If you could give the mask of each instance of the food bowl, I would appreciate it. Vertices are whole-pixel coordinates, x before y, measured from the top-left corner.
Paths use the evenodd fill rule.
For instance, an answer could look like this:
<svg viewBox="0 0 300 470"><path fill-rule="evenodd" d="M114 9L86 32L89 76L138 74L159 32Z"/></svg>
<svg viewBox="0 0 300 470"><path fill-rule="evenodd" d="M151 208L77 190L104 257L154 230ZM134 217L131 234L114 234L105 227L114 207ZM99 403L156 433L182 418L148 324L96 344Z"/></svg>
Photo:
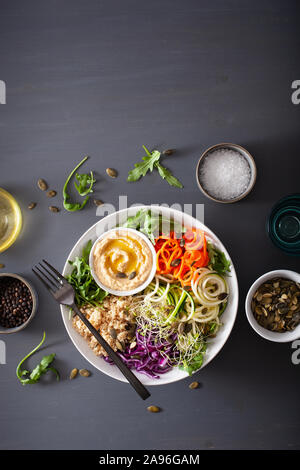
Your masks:
<svg viewBox="0 0 300 470"><path fill-rule="evenodd" d="M244 198L250 193L254 186L256 180L257 172L256 165L254 160L252 156L246 149L239 145L231 143L221 143L210 147L204 151L199 160L196 169L196 178L198 186L202 193L210 199L216 202L225 203L231 203L239 201ZM216 150L232 150L239 153L247 162L249 166L250 172L250 176L248 185L244 191L235 197L224 199L218 198L209 193L207 189L203 184L203 177L201 180L201 168L205 160L211 156Z"/></svg>
<svg viewBox="0 0 300 470"><path fill-rule="evenodd" d="M17 274L9 273L1 273L0 275L0 279L4 277L7 277L17 279L23 283L28 289L31 295L32 299L32 307L31 312L27 320L23 323L18 326L9 328L10 327L4 327L0 325L0 334L7 334L16 333L22 330L28 326L28 325L32 320L36 313L38 303L37 294L34 288L31 283L30 283L23 277Z"/></svg>
<svg viewBox="0 0 300 470"><path fill-rule="evenodd" d="M297 326L293 331L279 332L272 331L265 328L258 323L253 314L251 306L251 302L254 294L261 284L271 279L276 278L285 278L300 283L300 274L296 272L282 269L283 270L276 270L268 272L261 276L253 283L248 292L245 303L245 309L248 321L254 330L262 337L270 341L277 342L291 342L300 337L300 325Z"/></svg>
<svg viewBox="0 0 300 470"><path fill-rule="evenodd" d="M150 284L154 277L156 272L156 254L155 249L151 241L142 233L134 229L130 228L125 228L119 227L107 231L102 234L94 243L91 249L89 259L89 263L92 275L97 284L104 290L114 295L119 296L128 296L136 294L142 291ZM138 238L142 239L148 247L151 253L152 258L151 263L151 268L146 280L136 287L132 289L127 290L121 290L115 289L104 284L99 278L96 272L95 272L93 260L94 258L95 249L98 243L99 242L110 234L114 235L119 230L125 231L132 234Z"/></svg>
<svg viewBox="0 0 300 470"><path fill-rule="evenodd" d="M71 274L73 268L68 261L73 260L78 256L80 257L84 248L90 240L95 241L101 233L107 231L107 227L115 227L117 223L121 225L126 222L127 218L136 216L139 211L144 210L150 210L168 219L188 227L195 227L204 231L217 248L224 252L226 258L230 260L230 255L218 237L206 226L196 219L186 213L168 207L151 205L152 206L134 206L108 215L89 228L79 239L73 247L68 256L62 274L65 276ZM233 263L231 262L231 273L227 280L230 295L226 309L222 315L222 327L216 336L210 339L201 369L210 364L219 353L229 337L235 321L237 312L239 295L237 278ZM126 382L126 380L118 368L109 364L101 357L96 355L89 346L86 340L74 329L72 321L70 317L69 308L65 306L61 306L62 317L65 327L70 338L74 345L81 354L90 364L103 373L119 381ZM149 386L170 384L171 383L189 377L187 372L176 367L174 367L158 379L154 379L134 370L133 371L144 385Z"/></svg>

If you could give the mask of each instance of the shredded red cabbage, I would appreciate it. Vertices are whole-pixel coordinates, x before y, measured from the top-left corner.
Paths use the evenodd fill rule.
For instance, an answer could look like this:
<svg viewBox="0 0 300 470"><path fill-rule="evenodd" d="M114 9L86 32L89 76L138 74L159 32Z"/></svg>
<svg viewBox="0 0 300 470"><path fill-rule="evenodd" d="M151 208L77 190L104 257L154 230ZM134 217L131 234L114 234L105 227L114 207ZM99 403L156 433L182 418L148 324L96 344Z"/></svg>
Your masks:
<svg viewBox="0 0 300 470"><path fill-rule="evenodd" d="M135 369L139 372L144 374L151 378L159 379L159 375L168 372L173 366L180 352L175 347L175 343L177 336L175 333L170 335L168 339L161 341L158 336L158 333L154 331L148 331L144 336L139 329L137 330L135 339L136 343L135 347L131 349L129 344L123 352L117 352L130 369ZM103 358L108 363L113 364L113 362L107 355Z"/></svg>

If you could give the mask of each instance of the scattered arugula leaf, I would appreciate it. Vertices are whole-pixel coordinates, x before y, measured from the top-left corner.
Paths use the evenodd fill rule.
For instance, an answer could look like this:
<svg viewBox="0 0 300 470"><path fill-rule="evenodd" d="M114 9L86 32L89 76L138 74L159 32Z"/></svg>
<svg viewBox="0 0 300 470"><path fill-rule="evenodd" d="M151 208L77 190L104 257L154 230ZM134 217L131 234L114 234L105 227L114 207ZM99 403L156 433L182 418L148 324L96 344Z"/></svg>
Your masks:
<svg viewBox="0 0 300 470"><path fill-rule="evenodd" d="M100 304L107 295L107 292L99 287L92 276L89 264L89 254L92 246L92 242L90 239L82 250L82 257L76 257L74 261L68 261L74 268L71 274L66 277L68 281L73 287L75 291L75 303L79 307L87 303L96 306Z"/></svg>
<svg viewBox="0 0 300 470"><path fill-rule="evenodd" d="M75 176L79 184L75 183L74 181L74 185L78 192L80 196L85 196L88 194L93 192L93 186L96 181L93 176L93 172L91 171L90 170L90 174L80 174L76 173Z"/></svg>
<svg viewBox="0 0 300 470"><path fill-rule="evenodd" d="M222 275L227 275L230 270L230 265L231 265L230 261L226 258L225 254L215 247L212 243L208 242L207 245L210 262L209 263L213 270Z"/></svg>
<svg viewBox="0 0 300 470"><path fill-rule="evenodd" d="M82 160L72 171L69 175L64 185L63 190L63 204L65 209L72 212L80 210L86 205L89 199L89 195L88 194L92 192L93 185L95 182L92 171L90 174L83 174L81 175L76 172L81 165L88 159L88 155L82 159ZM82 203L75 203L69 202L70 197L68 193L68 185L75 172L76 174L76 178L79 184L75 183L75 187L80 195L86 197Z"/></svg>
<svg viewBox="0 0 300 470"><path fill-rule="evenodd" d="M40 348L45 340L46 334L44 331L43 337L40 343L28 354L22 359L18 365L16 370L16 374L22 385L31 384L35 384L40 380L41 376L45 374L51 370L56 374L57 380L59 380L59 373L54 367L50 366L54 360L55 356L54 353L43 357L39 364L35 367L31 373L27 369L21 370L22 364Z"/></svg>
<svg viewBox="0 0 300 470"><path fill-rule="evenodd" d="M141 159L144 161L134 164L135 168L133 170L129 171L127 181L132 182L139 180L141 177L145 176L148 171L152 172L154 168L156 168L163 180L164 179L172 186L183 188L183 186L179 180L175 177L172 174L168 169L161 165L160 160L161 154L158 150L154 150L151 152L143 145L146 155Z"/></svg>
<svg viewBox="0 0 300 470"><path fill-rule="evenodd" d="M157 168L162 179L166 179L166 180L169 184L169 185L180 188L183 188L183 186L181 182L174 176L172 174L168 169L164 167L158 162L156 162L155 165L156 169Z"/></svg>
<svg viewBox="0 0 300 470"><path fill-rule="evenodd" d="M133 228L143 233L151 240L154 245L156 239L161 233L168 234L173 231L181 235L187 230L182 226L182 224L171 219L162 216L162 215L147 209L142 209L137 212L135 216L128 217L126 221L121 226L125 228Z"/></svg>

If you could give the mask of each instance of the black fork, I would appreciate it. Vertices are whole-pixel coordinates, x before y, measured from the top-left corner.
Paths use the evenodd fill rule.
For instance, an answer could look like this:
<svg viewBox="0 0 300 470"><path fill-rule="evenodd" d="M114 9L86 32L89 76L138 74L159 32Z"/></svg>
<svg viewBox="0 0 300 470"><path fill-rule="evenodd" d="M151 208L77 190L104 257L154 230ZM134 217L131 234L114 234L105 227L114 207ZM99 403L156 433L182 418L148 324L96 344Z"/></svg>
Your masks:
<svg viewBox="0 0 300 470"><path fill-rule="evenodd" d="M78 316L104 349L112 360L143 400L147 399L150 395L149 391L143 385L117 354L88 320L75 304L75 293L73 288L63 276L52 266L46 261L46 260L42 260L44 264L41 263L32 270L52 295L58 303L69 306Z"/></svg>

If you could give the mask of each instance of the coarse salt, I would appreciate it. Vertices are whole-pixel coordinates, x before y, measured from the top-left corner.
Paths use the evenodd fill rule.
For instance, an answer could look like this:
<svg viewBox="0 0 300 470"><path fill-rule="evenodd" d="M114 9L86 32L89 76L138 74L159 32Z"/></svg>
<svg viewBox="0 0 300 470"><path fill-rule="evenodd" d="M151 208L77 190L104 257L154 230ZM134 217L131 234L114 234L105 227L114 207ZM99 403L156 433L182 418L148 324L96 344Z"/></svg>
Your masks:
<svg viewBox="0 0 300 470"><path fill-rule="evenodd" d="M243 155L233 149L216 149L205 156L199 170L199 178L202 185L208 194L217 199L222 200L228 200L233 199L243 194L247 189L249 185L251 177L251 170L249 164Z"/></svg>

